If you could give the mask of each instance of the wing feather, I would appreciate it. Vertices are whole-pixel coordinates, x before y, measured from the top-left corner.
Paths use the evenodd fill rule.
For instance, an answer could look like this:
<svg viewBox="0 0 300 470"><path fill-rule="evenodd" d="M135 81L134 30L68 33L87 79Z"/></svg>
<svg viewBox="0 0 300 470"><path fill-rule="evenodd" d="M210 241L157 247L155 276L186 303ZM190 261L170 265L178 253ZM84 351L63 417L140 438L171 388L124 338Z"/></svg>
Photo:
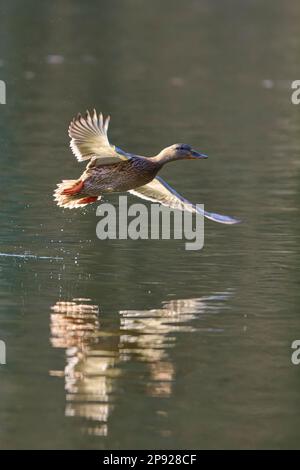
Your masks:
<svg viewBox="0 0 300 470"><path fill-rule="evenodd" d="M68 133L71 139L70 146L78 161L88 160L94 157L97 157L97 164L108 164L116 162L118 160L124 160L128 159L125 153L121 154L117 152L116 147L110 144L107 135L110 119L109 115L105 120L101 112L98 116L95 108L91 114L88 110L84 117L79 113L76 118L73 119L69 126Z"/></svg>
<svg viewBox="0 0 300 470"><path fill-rule="evenodd" d="M172 209L176 209L196 213L216 222L227 224L236 224L240 222L239 220L228 216L215 213L207 212L197 205L192 203L178 193L160 177L156 177L148 184L129 191L132 194L144 199L154 202L159 203Z"/></svg>

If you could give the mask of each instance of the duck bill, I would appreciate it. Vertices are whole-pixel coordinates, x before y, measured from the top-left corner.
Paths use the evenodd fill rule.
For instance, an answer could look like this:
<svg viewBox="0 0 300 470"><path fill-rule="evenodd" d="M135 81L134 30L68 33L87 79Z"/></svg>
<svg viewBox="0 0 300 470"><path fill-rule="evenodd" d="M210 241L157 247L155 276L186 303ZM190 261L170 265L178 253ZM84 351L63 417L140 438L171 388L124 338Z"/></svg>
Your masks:
<svg viewBox="0 0 300 470"><path fill-rule="evenodd" d="M205 159L209 157L205 154L200 153L194 150L191 151L191 157L189 158L194 159Z"/></svg>

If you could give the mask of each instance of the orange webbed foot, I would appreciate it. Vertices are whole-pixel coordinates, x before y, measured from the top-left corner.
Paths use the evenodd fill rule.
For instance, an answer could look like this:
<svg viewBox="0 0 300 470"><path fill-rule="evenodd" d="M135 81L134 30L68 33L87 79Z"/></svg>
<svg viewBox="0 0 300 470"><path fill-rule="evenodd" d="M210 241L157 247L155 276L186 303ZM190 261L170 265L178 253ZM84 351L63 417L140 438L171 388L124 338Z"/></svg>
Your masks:
<svg viewBox="0 0 300 470"><path fill-rule="evenodd" d="M97 196L95 197L86 197L78 200L77 203L78 204L86 204L95 202L98 198Z"/></svg>
<svg viewBox="0 0 300 470"><path fill-rule="evenodd" d="M67 195L74 195L79 193L82 189L84 185L84 182L80 180L79 182L78 182L74 185L70 187L63 190L62 194Z"/></svg>

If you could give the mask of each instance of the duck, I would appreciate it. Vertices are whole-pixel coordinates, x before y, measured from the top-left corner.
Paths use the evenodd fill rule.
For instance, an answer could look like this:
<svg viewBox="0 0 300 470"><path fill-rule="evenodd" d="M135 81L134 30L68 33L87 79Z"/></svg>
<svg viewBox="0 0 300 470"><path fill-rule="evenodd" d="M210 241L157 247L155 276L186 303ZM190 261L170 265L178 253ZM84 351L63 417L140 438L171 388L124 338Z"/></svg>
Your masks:
<svg viewBox="0 0 300 470"><path fill-rule="evenodd" d="M146 157L126 152L108 141L108 131L110 116L104 118L102 113L98 114L95 109L91 112L87 110L84 116L79 113L71 122L68 129L71 150L79 162L88 161L86 168L78 179L63 180L54 191L54 199L59 207L72 209L83 207L100 200L104 195L113 193L128 192L140 198L174 209L196 213L216 222L226 224L236 224L241 221L233 217L207 211L192 203L181 195L157 174L168 163L180 160L200 160L208 158L207 155L194 150L189 144L181 143L174 144L163 149L156 156Z"/></svg>

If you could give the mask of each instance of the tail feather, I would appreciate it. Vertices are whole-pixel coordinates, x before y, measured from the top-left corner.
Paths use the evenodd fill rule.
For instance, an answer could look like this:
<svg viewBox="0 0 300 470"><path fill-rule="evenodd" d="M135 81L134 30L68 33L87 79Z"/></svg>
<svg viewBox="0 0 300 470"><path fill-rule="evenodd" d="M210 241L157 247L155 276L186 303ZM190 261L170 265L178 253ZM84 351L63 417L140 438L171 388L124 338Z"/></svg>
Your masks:
<svg viewBox="0 0 300 470"><path fill-rule="evenodd" d="M58 184L56 189L54 192L54 199L59 207L68 208L70 209L83 207L89 204L101 199L101 196L95 197L91 197L81 196L77 194L70 194L72 189L78 182L78 180L64 180Z"/></svg>

